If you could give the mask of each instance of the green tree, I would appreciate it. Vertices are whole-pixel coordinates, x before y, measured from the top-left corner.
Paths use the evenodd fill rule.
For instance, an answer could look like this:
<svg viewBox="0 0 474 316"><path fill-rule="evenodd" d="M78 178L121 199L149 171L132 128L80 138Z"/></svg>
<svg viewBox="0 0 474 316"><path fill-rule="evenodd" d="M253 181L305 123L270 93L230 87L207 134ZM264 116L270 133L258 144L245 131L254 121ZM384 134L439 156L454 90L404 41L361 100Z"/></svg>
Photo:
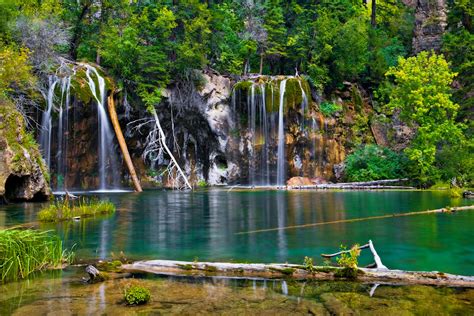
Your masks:
<svg viewBox="0 0 474 316"><path fill-rule="evenodd" d="M272 73L276 72L275 65L280 59L286 56L286 39L287 31L285 24L281 2L280 0L266 0L265 2L264 27L268 35L267 39L261 49L261 57L260 70L262 70L263 64L263 57L269 60Z"/></svg>
<svg viewBox="0 0 474 316"><path fill-rule="evenodd" d="M393 79L394 84L390 92L390 100L386 107L390 112L400 111L400 118L417 129L416 135L405 152L414 165L413 173L416 178L424 183L436 177L435 159L438 145L447 143L454 144L463 141L462 126L455 121L459 107L451 99L451 90L450 86L456 74L451 71L448 63L442 55L426 52L422 52L416 56L408 58L400 58L397 67L391 67L386 75Z"/></svg>
<svg viewBox="0 0 474 316"><path fill-rule="evenodd" d="M28 62L29 51L23 48L19 49L13 46L4 46L0 48L0 96L5 96L16 90L26 90L32 88L36 79L32 73L32 68Z"/></svg>

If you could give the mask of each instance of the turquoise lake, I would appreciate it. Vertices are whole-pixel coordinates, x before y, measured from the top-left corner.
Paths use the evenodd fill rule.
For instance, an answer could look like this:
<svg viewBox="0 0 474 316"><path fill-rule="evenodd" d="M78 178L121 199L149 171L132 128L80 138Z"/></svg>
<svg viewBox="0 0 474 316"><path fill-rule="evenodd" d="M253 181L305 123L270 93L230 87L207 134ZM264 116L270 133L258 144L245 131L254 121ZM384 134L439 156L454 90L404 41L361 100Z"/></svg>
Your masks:
<svg viewBox="0 0 474 316"><path fill-rule="evenodd" d="M245 191L222 189L213 189L193 192L179 191L147 191L143 193L114 193L97 195L102 199L108 199L117 205L117 212L112 216L57 224L39 224L41 229L53 229L59 233L68 248L74 247L77 259L107 259L122 252L130 259L161 259L214 261L302 263L305 256L313 257L318 265L323 263L320 254L338 251L341 244L350 246L355 243L364 244L371 238L384 264L392 269L419 270L435 270L459 274L474 275L474 246L472 248L474 211L397 217L284 229L285 227L434 209L443 207L469 204L470 200L450 199L446 192L419 191L279 191L275 190ZM27 203L0 206L0 226L7 227L30 222L36 227L36 213L45 204L37 203ZM371 255L363 253L359 265L371 264ZM275 229L270 231L254 232L263 229Z"/></svg>

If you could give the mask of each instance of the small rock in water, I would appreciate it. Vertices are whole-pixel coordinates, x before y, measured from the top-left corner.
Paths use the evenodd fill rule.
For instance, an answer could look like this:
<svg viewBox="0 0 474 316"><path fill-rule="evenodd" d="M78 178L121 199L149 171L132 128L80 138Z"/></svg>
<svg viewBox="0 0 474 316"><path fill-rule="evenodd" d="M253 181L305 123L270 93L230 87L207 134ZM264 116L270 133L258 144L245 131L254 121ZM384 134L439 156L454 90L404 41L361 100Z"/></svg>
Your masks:
<svg viewBox="0 0 474 316"><path fill-rule="evenodd" d="M85 269L86 273L90 274L89 275L89 280L86 282L90 283L94 283L98 282L103 281L103 279L100 275L100 271L98 269L91 265L88 265Z"/></svg>
<svg viewBox="0 0 474 316"><path fill-rule="evenodd" d="M466 198L474 198L474 192L472 191L464 191L463 193L463 197Z"/></svg>

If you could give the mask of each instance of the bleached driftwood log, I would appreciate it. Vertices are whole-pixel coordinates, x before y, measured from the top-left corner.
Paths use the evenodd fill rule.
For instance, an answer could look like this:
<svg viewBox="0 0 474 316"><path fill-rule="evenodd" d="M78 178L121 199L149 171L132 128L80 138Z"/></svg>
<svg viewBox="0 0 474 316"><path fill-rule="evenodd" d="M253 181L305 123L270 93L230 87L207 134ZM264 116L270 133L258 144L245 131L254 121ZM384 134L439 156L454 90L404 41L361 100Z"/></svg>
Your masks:
<svg viewBox="0 0 474 316"><path fill-rule="evenodd" d="M130 264L126 264L121 267L128 272L144 272L163 275L223 276L223 277L244 279L267 278L280 278L284 277L302 280L306 279L329 280L337 279L337 274L342 268L337 267L315 266L310 271L301 265L293 264L257 264L202 262L194 262L163 260L152 260L148 261L141 261ZM411 284L436 285L474 288L474 277L448 274L437 272L422 272L395 270L388 270L359 268L358 281L383 284Z"/></svg>

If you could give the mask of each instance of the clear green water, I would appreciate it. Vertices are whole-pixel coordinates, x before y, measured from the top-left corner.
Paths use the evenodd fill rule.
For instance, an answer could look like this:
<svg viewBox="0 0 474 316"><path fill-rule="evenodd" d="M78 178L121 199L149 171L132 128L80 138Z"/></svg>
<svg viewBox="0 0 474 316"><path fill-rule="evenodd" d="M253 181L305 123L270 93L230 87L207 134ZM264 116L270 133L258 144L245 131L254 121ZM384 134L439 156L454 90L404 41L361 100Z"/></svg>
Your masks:
<svg viewBox="0 0 474 316"><path fill-rule="evenodd" d="M36 279L0 285L0 315L160 315L165 314L188 315L206 315L210 314L229 315L472 315L474 311L474 289L439 288L424 286L404 286L380 285L374 289L374 285L354 282L318 281L307 282L290 280L240 280L212 277L207 278L138 276L134 279L117 279L91 285L80 281L84 275L83 268L70 267L64 271L45 272ZM151 290L151 301L147 305L135 307L126 307L123 301L124 290L131 285L139 285Z"/></svg>
<svg viewBox="0 0 474 316"><path fill-rule="evenodd" d="M183 260L200 260L252 262L281 262L302 263L305 256L313 256L317 263L321 263L320 254L337 251L340 244L364 243L372 239L385 265L393 269L418 270L434 270L474 276L474 211L381 219L362 222L332 224L321 226L240 235L235 233L255 230L413 211L418 211L463 204L469 204L469 200L451 199L443 192L395 191L373 192L355 191L351 192L279 191L228 192L224 189L195 192L150 191L139 194L134 193L102 194L102 198L109 199L117 205L117 213L105 219L90 219L53 225L39 225L44 229L55 229L71 248L74 244L78 259L110 258L112 253L123 251L128 258L138 259L151 258ZM40 204L19 204L0 207L0 226L11 226L16 224L35 221ZM362 264L371 262L369 255L361 257Z"/></svg>

